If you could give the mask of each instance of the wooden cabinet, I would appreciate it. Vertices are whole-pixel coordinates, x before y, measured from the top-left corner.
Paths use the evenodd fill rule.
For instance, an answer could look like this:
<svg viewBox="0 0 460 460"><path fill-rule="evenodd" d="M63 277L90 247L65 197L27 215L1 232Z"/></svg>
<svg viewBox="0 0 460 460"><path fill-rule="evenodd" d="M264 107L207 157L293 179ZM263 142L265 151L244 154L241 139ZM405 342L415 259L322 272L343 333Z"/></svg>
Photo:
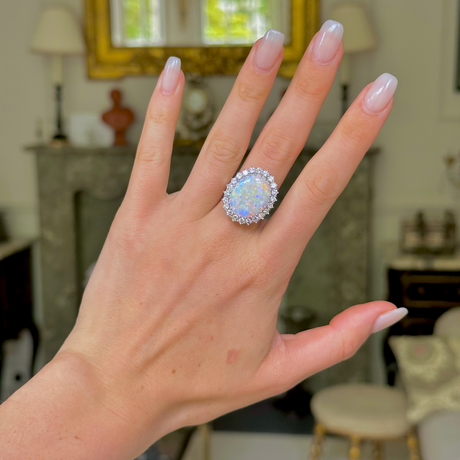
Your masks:
<svg viewBox="0 0 460 460"><path fill-rule="evenodd" d="M401 269L389 268L388 273L388 300L399 307L406 307L409 312L405 318L390 328L385 341L384 352L387 369L388 384L394 384L396 365L395 359L388 343L388 338L394 335L429 335L433 333L434 324L439 317L449 309L460 305L460 269L456 267L449 270L443 269L423 268L415 270L409 268Z"/></svg>

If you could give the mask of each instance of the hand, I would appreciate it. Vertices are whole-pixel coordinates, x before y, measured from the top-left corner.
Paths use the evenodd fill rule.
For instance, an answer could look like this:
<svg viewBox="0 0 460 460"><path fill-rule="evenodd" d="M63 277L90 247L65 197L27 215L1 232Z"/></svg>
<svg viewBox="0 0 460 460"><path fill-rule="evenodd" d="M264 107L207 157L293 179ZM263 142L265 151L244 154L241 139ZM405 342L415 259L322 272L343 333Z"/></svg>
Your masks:
<svg viewBox="0 0 460 460"><path fill-rule="evenodd" d="M178 59L169 60L151 99L127 194L116 217L84 295L76 325L55 359L72 359L90 377L89 391L97 395L96 400L126 427L130 427L131 454L143 451L160 436L182 426L203 423L227 412L287 390L310 375L353 355L373 330L397 319L398 313L390 303L378 302L355 306L334 317L329 325L292 335L280 335L276 329L278 309L287 284L306 245L379 132L390 111L397 80L386 73L362 91L323 147L309 162L271 219L247 226L232 222L221 205L222 192L236 171L248 147L253 128L274 81L283 56L283 35L270 30L252 49L182 191L169 196L166 192L174 134L185 80ZM310 44L281 103L265 127L244 164L268 170L280 186L303 146L332 83L342 55L342 26L329 20Z"/></svg>

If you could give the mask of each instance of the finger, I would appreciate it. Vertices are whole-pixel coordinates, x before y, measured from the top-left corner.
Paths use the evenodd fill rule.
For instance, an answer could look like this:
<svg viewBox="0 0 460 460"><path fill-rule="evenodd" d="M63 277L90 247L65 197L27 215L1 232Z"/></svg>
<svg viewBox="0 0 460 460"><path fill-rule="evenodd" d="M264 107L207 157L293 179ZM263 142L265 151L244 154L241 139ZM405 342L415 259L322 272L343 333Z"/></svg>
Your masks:
<svg viewBox="0 0 460 460"><path fill-rule="evenodd" d="M181 196L187 200L187 207L188 211L202 216L208 213L221 199L224 188L234 174L247 150L254 126L271 89L283 57L283 47L284 35L278 31L269 30L262 39L255 44L240 72L229 96L203 147L201 152L187 181L182 190Z"/></svg>
<svg viewBox="0 0 460 460"><path fill-rule="evenodd" d="M154 91L147 110L146 116L126 197L132 208L142 215L146 215L166 194L175 129L180 108L184 85L184 76L180 68L181 62L177 57L170 57L167 62Z"/></svg>
<svg viewBox="0 0 460 460"><path fill-rule="evenodd" d="M271 384L281 392L286 390L313 374L353 356L374 330L374 325L381 326L382 322L378 319L387 316L384 326L388 326L400 320L408 311L403 308L397 310L393 304L381 301L377 301L351 307L333 318L329 325L312 329L293 335L282 335L263 363L262 373L273 377L266 384ZM387 320L391 317L391 322Z"/></svg>
<svg viewBox="0 0 460 460"><path fill-rule="evenodd" d="M292 165L304 146L313 125L324 101L333 83L343 52L342 40L343 26L335 21L327 20L311 42L297 69L289 88L278 107L264 128L245 162L243 169L253 166L268 170L278 184L283 182Z"/></svg>
<svg viewBox="0 0 460 460"><path fill-rule="evenodd" d="M389 74L383 74L374 83L363 90L344 116L328 140L307 164L291 188L277 211L264 227L262 235L265 239L264 246L277 251L274 257L282 257L294 260L293 253L299 257L306 245L326 214L347 184L365 154L378 134L390 112L397 83L396 78Z"/></svg>

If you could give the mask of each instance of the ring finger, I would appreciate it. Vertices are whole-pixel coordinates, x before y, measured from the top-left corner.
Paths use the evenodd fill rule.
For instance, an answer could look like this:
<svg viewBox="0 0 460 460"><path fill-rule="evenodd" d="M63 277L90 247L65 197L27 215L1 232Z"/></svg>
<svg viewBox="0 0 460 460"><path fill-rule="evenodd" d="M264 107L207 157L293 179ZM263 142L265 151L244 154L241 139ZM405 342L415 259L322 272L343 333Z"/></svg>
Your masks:
<svg viewBox="0 0 460 460"><path fill-rule="evenodd" d="M342 40L343 26L336 21L328 20L314 37L300 63L293 79L286 93L278 107L264 128L244 164L243 169L253 166L268 170L274 177L277 184L281 184L304 146L312 127L324 101L331 87L343 53Z"/></svg>

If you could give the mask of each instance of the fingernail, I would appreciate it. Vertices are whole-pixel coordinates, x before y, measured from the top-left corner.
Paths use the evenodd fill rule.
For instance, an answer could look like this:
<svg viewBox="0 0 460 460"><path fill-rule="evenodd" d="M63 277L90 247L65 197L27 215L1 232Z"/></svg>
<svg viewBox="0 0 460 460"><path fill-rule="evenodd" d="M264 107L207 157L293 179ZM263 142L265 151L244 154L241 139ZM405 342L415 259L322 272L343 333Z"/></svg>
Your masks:
<svg viewBox="0 0 460 460"><path fill-rule="evenodd" d="M397 308L381 315L376 320L372 329L372 334L386 328L396 323L406 316L408 312L407 308L401 307L402 308Z"/></svg>
<svg viewBox="0 0 460 460"><path fill-rule="evenodd" d="M342 24L336 21L331 20L327 20L323 25L317 35L315 41L312 53L316 60L323 64L329 63L336 55L342 40L344 28Z"/></svg>
<svg viewBox="0 0 460 460"><path fill-rule="evenodd" d="M384 73L376 79L365 95L364 100L364 107L372 113L380 113L387 106L395 92L398 84L397 78L388 73Z"/></svg>
<svg viewBox="0 0 460 460"><path fill-rule="evenodd" d="M179 79L180 74L181 62L180 58L174 57L169 57L165 65L162 76L161 88L161 92L166 95L169 95L175 92Z"/></svg>
<svg viewBox="0 0 460 460"><path fill-rule="evenodd" d="M274 65L278 57L280 52L283 47L284 39L284 34L278 31L271 29L269 29L259 43L256 53L254 57L254 62L257 67L263 70L267 70L271 69Z"/></svg>

